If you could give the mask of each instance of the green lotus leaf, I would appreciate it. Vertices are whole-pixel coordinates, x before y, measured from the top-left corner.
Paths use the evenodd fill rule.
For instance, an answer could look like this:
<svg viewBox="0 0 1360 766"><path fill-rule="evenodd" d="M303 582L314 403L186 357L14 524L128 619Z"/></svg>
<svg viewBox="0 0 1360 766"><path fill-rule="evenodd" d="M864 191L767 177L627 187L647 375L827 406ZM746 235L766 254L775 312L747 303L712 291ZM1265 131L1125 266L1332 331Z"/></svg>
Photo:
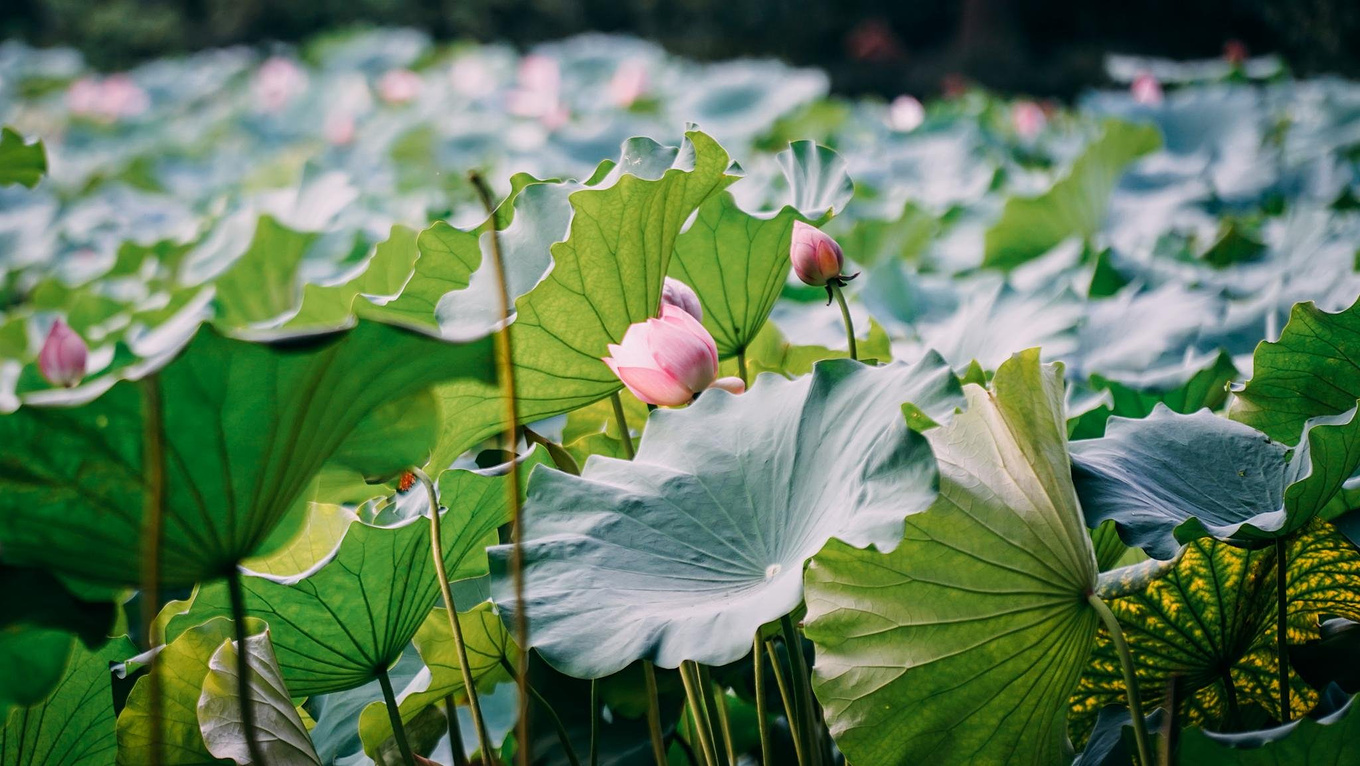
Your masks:
<svg viewBox="0 0 1360 766"><path fill-rule="evenodd" d="M297 274L303 257L317 238L317 234L295 231L269 216L262 216L259 220L253 237L245 252L215 280L216 323L225 330L269 322L295 309L301 299L302 285L298 283Z"/></svg>
<svg viewBox="0 0 1360 766"><path fill-rule="evenodd" d="M642 138L627 141L620 163L599 184L570 193L570 225L551 247L552 268L515 302L516 316L510 330L516 372L518 419L529 422L569 411L618 391L623 386L602 361L609 344L619 341L630 324L656 315L664 275L682 226L705 199L736 179L726 173L730 160L719 145L703 133L689 131L682 147L664 147ZM469 447L504 428L505 406L497 390L464 382L439 388L446 419L445 433L430 465L445 466Z"/></svg>
<svg viewBox="0 0 1360 766"><path fill-rule="evenodd" d="M164 367L139 381L98 379L80 388L48 394L0 418L0 439L10 447L0 458L0 547L8 564L42 567L104 585L129 587L139 581L144 509L148 488L164 484L164 507L161 562L164 585L185 586L219 577L247 556L258 555L278 523L303 496L313 478L369 414L389 403L417 394L439 380L491 377L491 340L454 345L412 331L372 322L361 322L351 330L269 344L233 340L208 327L201 328L185 349ZM143 431L156 423L147 417L151 400L158 399L164 447L163 474L143 459ZM429 443L392 438L383 465L420 463L428 454Z"/></svg>
<svg viewBox="0 0 1360 766"><path fill-rule="evenodd" d="M792 381L765 374L742 396L712 389L686 409L654 411L633 462L592 456L579 477L548 469L535 471L524 511L524 580L531 644L553 667L578 678L602 678L643 657L670 669L687 659L718 666L747 655L757 628L796 609L801 601L803 564L831 538L890 547L900 539L904 516L924 510L935 498L936 469L925 439L906 425L901 408L907 402L943 423L961 402L957 380L941 358L932 354L917 364L871 367L845 359L820 363L811 375ZM518 606L508 569L509 548L492 549L493 594L510 622Z"/></svg>
<svg viewBox="0 0 1360 766"><path fill-rule="evenodd" d="M1140 418L1151 414L1159 403L1178 413L1188 414L1204 408L1216 410L1226 401L1229 383L1239 375L1230 355L1221 351L1207 361L1201 360L1183 367L1133 379L1095 374L1091 376L1092 388L1109 390L1112 401L1112 414L1123 417Z"/></svg>
<svg viewBox="0 0 1360 766"><path fill-rule="evenodd" d="M1294 451L1254 429L1204 410L1188 415L1177 414L1160 403L1146 419L1110 418L1104 437L1072 443L1073 477L1090 527L1113 519L1124 541L1161 560L1173 558L1183 543L1205 536L1256 547L1303 528L1330 502L1360 462L1360 419L1355 412L1315 418L1305 426L1306 438Z"/></svg>
<svg viewBox="0 0 1360 766"><path fill-rule="evenodd" d="M46 698L61 680L77 642L73 635L63 630L52 628L37 628L25 626L8 626L0 631L0 683L0 715L4 715L12 705L26 706L36 704Z"/></svg>
<svg viewBox="0 0 1360 766"><path fill-rule="evenodd" d="M1159 148L1162 144L1160 133L1155 126L1107 120L1102 133L1073 164L1065 176L1054 184L1049 191L1037 197L1018 197L1007 200L999 221L986 232L983 266L1008 270L1036 258L1070 237L1092 238L1103 226L1111 195L1124 169L1135 160Z"/></svg>
<svg viewBox="0 0 1360 766"><path fill-rule="evenodd" d="M446 611L436 607L416 633L414 643L429 672L417 676L406 689L398 694L399 709L403 722L409 722L423 710L452 696L457 704L466 704L466 691ZM504 657L513 667L518 653L501 619L489 601L458 615L475 687L484 695L500 683L512 680L501 661ZM391 720L384 702L374 702L365 707L359 718L359 730L365 752L375 758L379 748L392 737Z"/></svg>
<svg viewBox="0 0 1360 766"><path fill-rule="evenodd" d="M393 226L388 239L376 246L372 255L364 264L359 272L346 280L335 284L303 284L300 306L283 326L296 329L319 327L332 327L345 321L354 313L364 314L365 309L375 307L375 302L357 300L362 297L382 300L396 295L398 301L406 297L406 288L421 254L417 247L417 232L402 226ZM460 286L456 282L449 290L466 287L465 279ZM414 281L423 288L427 284L423 279ZM433 316L433 310L426 310L426 316ZM289 274L288 280L296 279L296 274Z"/></svg>
<svg viewBox="0 0 1360 766"><path fill-rule="evenodd" d="M1297 444L1308 420L1318 416L1339 414L1355 408L1360 397L1360 359L1353 350L1360 347L1360 299L1349 308L1334 314L1323 311L1310 302L1295 304L1278 341L1260 343L1253 356L1253 377L1237 394L1231 409L1231 418L1247 424L1288 445Z"/></svg>
<svg viewBox="0 0 1360 766"><path fill-rule="evenodd" d="M677 239L669 274L692 287L697 293L703 308L703 323L713 336L722 358L744 352L763 326L789 274L789 252L794 220L809 221L842 210L854 191L843 160L836 152L809 141L798 141L778 156L789 186L790 203L773 213L753 214L742 210L729 190L713 196L701 205L696 218Z"/></svg>
<svg viewBox="0 0 1360 766"><path fill-rule="evenodd" d="M32 189L47 171L47 162L45 149L41 141L27 143L21 135L9 127L2 127L0 131L0 186L19 184Z"/></svg>
<svg viewBox="0 0 1360 766"><path fill-rule="evenodd" d="M292 702L269 639L269 631L246 637L248 682L257 729L255 735L261 754L271 766L322 766L303 722ZM197 714L202 737L207 750L215 756L243 764L252 763L245 738L239 692L239 645L230 640L223 643L210 658L197 706Z"/></svg>
<svg viewBox="0 0 1360 766"><path fill-rule="evenodd" d="M294 695L305 696L340 691L364 684L397 661L440 597L430 549L428 517L419 515L385 528L353 519L338 546L327 559L301 575L284 577L251 573L241 579L247 614L267 623L283 675ZM510 521L505 476L452 469L439 478L440 497L452 507L442 514L441 529L446 571L452 581L474 577L487 573L486 546L497 543L497 529ZM213 617L230 615L228 586L222 582L201 586L189 611L170 620L166 635L172 639L188 628ZM526 457L523 473L544 459L540 449Z"/></svg>
<svg viewBox="0 0 1360 766"><path fill-rule="evenodd" d="M1058 763L1067 747L1065 724L1068 700L1094 643L1098 617L1086 598L1097 582L1096 561L1069 476L1061 368L1040 363L1037 348L1012 357L997 369L990 392L972 383L964 387L968 407L949 424L926 433L940 466L940 498L924 513L906 518L905 538L890 552L857 549L835 540L813 558L807 574L807 634L816 647L813 686L836 744L852 764Z"/></svg>
<svg viewBox="0 0 1360 766"><path fill-rule="evenodd" d="M1268 730L1239 734L1217 734L1199 729L1190 729L1183 732L1178 753L1182 763L1210 766L1346 766L1354 761L1356 740L1360 737L1360 714L1356 714L1356 704L1352 699L1340 710L1316 720L1305 718Z"/></svg>
<svg viewBox="0 0 1360 766"><path fill-rule="evenodd" d="M34 705L9 710L0 739L0 764L7 766L40 766L48 764L67 766L106 766L113 761L117 746L110 664L131 656L137 650L125 636L110 640L97 650L89 650L77 644L63 673L47 698Z"/></svg>

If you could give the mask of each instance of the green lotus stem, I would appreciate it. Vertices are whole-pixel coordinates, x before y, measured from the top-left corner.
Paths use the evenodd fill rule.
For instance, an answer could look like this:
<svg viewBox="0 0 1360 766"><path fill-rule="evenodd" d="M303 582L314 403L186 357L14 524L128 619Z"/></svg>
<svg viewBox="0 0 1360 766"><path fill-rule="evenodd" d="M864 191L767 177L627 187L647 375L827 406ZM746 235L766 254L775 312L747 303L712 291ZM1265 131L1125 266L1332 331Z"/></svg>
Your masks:
<svg viewBox="0 0 1360 766"><path fill-rule="evenodd" d="M635 453L621 398L619 392L615 391L611 396L615 417L623 444L625 456L629 461L635 457Z"/></svg>
<svg viewBox="0 0 1360 766"><path fill-rule="evenodd" d="M1289 676L1287 605L1288 601L1287 584L1287 540L1282 537L1275 540L1277 581L1277 647L1281 719L1282 723L1287 723L1291 720L1290 697L1291 690Z"/></svg>
<svg viewBox="0 0 1360 766"><path fill-rule="evenodd" d="M720 729L723 737L728 765L737 766L737 759L735 751L725 690L717 687L714 692Z"/></svg>
<svg viewBox="0 0 1360 766"><path fill-rule="evenodd" d="M142 455L145 483L141 548L142 552L141 585L141 618L146 649L153 649L162 642L156 632L156 618L159 605L160 552L163 533L165 472L163 409L158 378L153 374L139 381L143 412ZM158 652L151 656L147 675L150 713L150 766L162 766L164 735L163 691Z"/></svg>
<svg viewBox="0 0 1360 766"><path fill-rule="evenodd" d="M246 611L244 601L243 587L239 568L233 568L228 577L229 595L235 638L237 645L237 691L240 703L243 733L252 765L269 763L263 756L255 736L254 702L250 694L248 652L246 629Z"/></svg>
<svg viewBox="0 0 1360 766"><path fill-rule="evenodd" d="M542 445L548 453L554 464L560 471L579 476L581 471L579 465L568 451L561 445L547 439L526 426L521 429L527 443L531 445Z"/></svg>
<svg viewBox="0 0 1360 766"><path fill-rule="evenodd" d="M1240 713L1238 699L1235 685L1231 677L1230 670L1225 669L1221 671L1220 676L1228 709L1228 715L1227 728L1231 731L1235 731L1240 725Z"/></svg>
<svg viewBox="0 0 1360 766"><path fill-rule="evenodd" d="M766 691L763 664L764 655L758 630L753 643L753 661L757 719L761 751L761 766L772 766L771 755L771 747L767 716Z"/></svg>
<svg viewBox="0 0 1360 766"><path fill-rule="evenodd" d="M495 208L490 187L480 173L474 170L469 173L469 179L481 200L490 222L489 235L494 271L497 281L501 326L496 335L497 378L504 395L506 411L505 416L504 449L513 456L517 450L517 394L510 329L511 300L495 217ZM529 766L531 760L528 721L528 623L524 595L523 552L524 523L519 495L520 487L518 462L512 458L509 464L509 507L511 511L511 564L515 602L515 640L522 649L518 657L518 667L515 676L519 690L519 715L516 727L516 759L519 766Z"/></svg>
<svg viewBox="0 0 1360 766"><path fill-rule="evenodd" d="M391 682L386 669L381 667L378 672L378 677L386 705L394 735L404 762L408 766L415 766L414 756L406 734ZM265 763L263 760L255 763Z"/></svg>
<svg viewBox="0 0 1360 766"><path fill-rule="evenodd" d="M654 665L650 660L642 660L648 703L647 720L653 753L657 766L668 766L668 760L661 726L657 685Z"/></svg>
<svg viewBox="0 0 1360 766"><path fill-rule="evenodd" d="M1134 729L1140 766L1155 766L1155 762L1152 758L1152 749L1144 717L1133 660L1121 627L1112 611L1095 593L1090 593L1087 599L1107 628L1120 659L1132 725Z"/></svg>
<svg viewBox="0 0 1360 766"><path fill-rule="evenodd" d="M599 686L598 679L590 679L590 728L589 761L590 766L598 766L599 740Z"/></svg>
<svg viewBox="0 0 1360 766"><path fill-rule="evenodd" d="M719 712L714 693L714 685L711 679L711 674L708 666L695 664L698 671L699 685L704 704L704 713L708 722L709 730L714 742L715 754L726 755L730 749L724 744L723 750L718 751L718 736L721 732L722 722L719 717ZM729 757L725 762L719 761L732 766L736 766ZM715 728L714 724L715 720L719 723Z"/></svg>
<svg viewBox="0 0 1360 766"><path fill-rule="evenodd" d="M765 640L765 646L777 687L785 713L794 747L797 761L801 766L805 766L807 762L802 748L801 728L797 722L796 708L793 704L774 645L773 640Z"/></svg>
<svg viewBox="0 0 1360 766"><path fill-rule="evenodd" d="M736 357L739 376L743 382L749 387L750 383L748 373L745 347L737 351Z"/></svg>
<svg viewBox="0 0 1360 766"><path fill-rule="evenodd" d="M707 714L696 662L686 660L681 662L680 673L694 721L693 733L699 742L707 766L720 766Z"/></svg>
<svg viewBox="0 0 1360 766"><path fill-rule="evenodd" d="M846 330L850 359L858 360L857 347L852 319L845 299L840 284L835 281L827 282L827 287L834 297L839 306Z"/></svg>
<svg viewBox="0 0 1360 766"><path fill-rule="evenodd" d="M468 761L463 748L461 729L458 718L456 703L452 695L447 695L444 700L447 722L453 760L453 766L468 766ZM484 752L484 763L486 754Z"/></svg>
<svg viewBox="0 0 1360 766"><path fill-rule="evenodd" d="M530 697L541 706L552 721L561 746L571 766L581 766L580 761L571 744L568 731L553 707L532 684L526 684ZM503 655L499 658L501 666L508 672L514 673L515 669ZM491 763L484 758L484 762ZM518 749L520 743L516 743Z"/></svg>
<svg viewBox="0 0 1360 766"><path fill-rule="evenodd" d="M790 616L785 614L780 620L788 655L793 688L794 704L800 718L800 727L803 738L803 750L809 762L814 764L818 762L820 750L817 743L809 674L802 648L801 640Z"/></svg>
<svg viewBox="0 0 1360 766"><path fill-rule="evenodd" d="M489 740L469 660L463 635L445 566L442 545L441 522L436 488L429 476L420 467L412 467L411 471L425 488L430 514L430 530L431 548L436 574L454 642L460 670L466 693L480 751L485 757L490 754Z"/></svg>

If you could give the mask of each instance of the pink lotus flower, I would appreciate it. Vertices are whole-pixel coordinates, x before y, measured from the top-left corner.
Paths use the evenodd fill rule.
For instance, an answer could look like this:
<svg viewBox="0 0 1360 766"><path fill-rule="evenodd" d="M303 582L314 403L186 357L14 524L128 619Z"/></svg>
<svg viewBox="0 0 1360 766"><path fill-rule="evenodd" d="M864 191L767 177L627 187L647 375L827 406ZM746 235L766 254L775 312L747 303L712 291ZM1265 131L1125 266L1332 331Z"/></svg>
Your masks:
<svg viewBox="0 0 1360 766"><path fill-rule="evenodd" d="M423 86L423 81L419 75L408 69L394 69L386 72L380 79L378 83L378 94L387 103L397 105L405 104L415 100L419 96Z"/></svg>
<svg viewBox="0 0 1360 766"><path fill-rule="evenodd" d="M887 120L889 127L893 130L901 132L909 132L915 130L924 122L925 116L924 108L920 101L910 95L901 95L894 99L889 107Z"/></svg>
<svg viewBox="0 0 1360 766"><path fill-rule="evenodd" d="M39 354L38 360L39 370L46 379L55 386L72 387L80 383L86 372L88 349L84 340L62 320L58 319L51 327Z"/></svg>
<svg viewBox="0 0 1360 766"><path fill-rule="evenodd" d="M356 135L356 125L354 117L346 112L334 112L327 116L323 128L323 133L327 142L335 146L345 146L351 143Z"/></svg>
<svg viewBox="0 0 1360 766"><path fill-rule="evenodd" d="M266 60L256 73L252 85L252 92L258 106L263 110L269 112L277 112L284 108L294 99L306 90L308 79L307 74L292 60L279 56L275 56Z"/></svg>
<svg viewBox="0 0 1360 766"><path fill-rule="evenodd" d="M496 85L495 75L484 61L478 57L469 55L456 59L449 68L449 76L453 89L460 94L469 98L481 98L494 92Z"/></svg>
<svg viewBox="0 0 1360 766"><path fill-rule="evenodd" d="M1147 105L1160 105L1163 100L1163 91L1159 81L1152 74L1144 72L1138 75L1131 83L1130 90L1133 98L1137 103Z"/></svg>
<svg viewBox="0 0 1360 766"><path fill-rule="evenodd" d="M661 297L661 304L678 307L697 320L702 321L702 305L695 291L685 283L668 276L664 279Z"/></svg>
<svg viewBox="0 0 1360 766"><path fill-rule="evenodd" d="M150 99L144 90L125 74L113 74L101 80L90 77L84 77L71 84L66 96L67 104L73 114L106 123L113 123L120 119L134 117L146 111L150 105Z"/></svg>
<svg viewBox="0 0 1360 766"><path fill-rule="evenodd" d="M1014 130L1022 140L1031 140L1038 136L1046 126L1047 118L1042 107L1033 101L1025 100L1016 102L1012 107L1011 119Z"/></svg>
<svg viewBox="0 0 1360 766"><path fill-rule="evenodd" d="M519 86L507 95L507 110L517 116L537 119L551 131L565 124L569 118L569 111L561 99L560 86L561 77L558 63L553 59L539 55L528 55L521 62L518 75Z"/></svg>
<svg viewBox="0 0 1360 766"><path fill-rule="evenodd" d="M648 86L648 74L646 66L642 61L635 59L628 59L621 63L612 77L608 88L609 98L616 105L622 108L629 108L645 94Z"/></svg>
<svg viewBox="0 0 1360 766"><path fill-rule="evenodd" d="M794 221L790 255L793 270L800 280L811 286L824 286L834 280L846 280L852 277L843 276L844 258L842 249L834 239L815 227L800 221Z"/></svg>
<svg viewBox="0 0 1360 766"><path fill-rule="evenodd" d="M716 345L711 335L698 321L684 310L672 305L663 305L660 318L652 318L629 326L621 343L608 345L610 356L602 359L635 397L644 402L660 406L679 406L691 402L696 395L711 387L719 387L734 393L742 393L746 388L739 378L716 379L718 368L718 357Z"/></svg>

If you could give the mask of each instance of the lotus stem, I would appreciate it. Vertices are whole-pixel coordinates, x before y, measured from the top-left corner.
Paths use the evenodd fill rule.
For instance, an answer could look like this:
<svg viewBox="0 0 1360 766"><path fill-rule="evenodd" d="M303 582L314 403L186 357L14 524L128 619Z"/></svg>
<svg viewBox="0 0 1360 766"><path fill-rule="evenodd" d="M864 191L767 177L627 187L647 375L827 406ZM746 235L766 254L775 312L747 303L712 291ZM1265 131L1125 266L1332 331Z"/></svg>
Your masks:
<svg viewBox="0 0 1360 766"><path fill-rule="evenodd" d="M757 719L761 751L761 766L772 766L770 737L767 718L766 689L765 684L763 662L764 656L760 638L758 630L753 644L754 685L755 689Z"/></svg>
<svg viewBox="0 0 1360 766"><path fill-rule="evenodd" d="M496 335L497 378L505 399L505 414L504 449L513 456L517 450L517 395L510 329L511 300L495 217L495 208L490 187L480 173L474 170L469 173L469 179L476 191L488 216L492 263L497 281L501 326ZM512 458L509 465L509 506L511 510L511 564L516 607L515 612L515 638L520 651L515 675L519 689L519 715L516 727L516 758L519 766L529 766L531 761L528 717L528 626L524 595L523 553L524 523L519 494L520 488L518 462Z"/></svg>
<svg viewBox="0 0 1360 766"><path fill-rule="evenodd" d="M858 360L857 347L852 319L840 285L837 281L827 282L827 287L839 305L846 331L850 359Z"/></svg>
<svg viewBox="0 0 1360 766"><path fill-rule="evenodd" d="M1221 671L1220 677L1224 690L1224 694L1228 709L1227 729L1234 732L1240 725L1240 711L1236 688L1228 668Z"/></svg>
<svg viewBox="0 0 1360 766"><path fill-rule="evenodd" d="M240 703L243 734L252 766L263 766L269 762L264 758L255 734L254 703L250 693L248 653L246 630L246 614L243 589L239 568L233 568L228 577L230 603L235 637L237 645L237 691Z"/></svg>
<svg viewBox="0 0 1360 766"><path fill-rule="evenodd" d="M590 679L590 705L589 709L590 723L589 766L598 766L599 746L599 684L598 679Z"/></svg>
<svg viewBox="0 0 1360 766"><path fill-rule="evenodd" d="M1277 646L1281 723L1287 723L1292 719L1290 696L1291 692L1289 675L1287 606L1288 602L1287 554L1287 540L1283 536L1275 540L1277 581Z"/></svg>
<svg viewBox="0 0 1360 766"><path fill-rule="evenodd" d="M571 766L581 766L579 759L571 744L568 731L553 707L533 685L526 684L530 696L541 706L552 721L562 748ZM507 672L513 673L515 669L502 655L499 662Z"/></svg>
<svg viewBox="0 0 1360 766"><path fill-rule="evenodd" d="M772 640L765 640L765 646L777 687L785 713L785 718L788 723L792 740L795 748L796 759L800 766L805 766L807 762L804 754L800 727L797 720L796 709L791 696Z"/></svg>
<svg viewBox="0 0 1360 766"><path fill-rule="evenodd" d="M721 688L715 688L713 692L716 703L718 720L724 743L728 765L737 766L737 759L735 751L725 690Z"/></svg>
<svg viewBox="0 0 1360 766"><path fill-rule="evenodd" d="M615 391L611 396L616 421L619 429L625 456L629 461L635 457L635 453L621 398L619 392Z"/></svg>
<svg viewBox="0 0 1360 766"><path fill-rule="evenodd" d="M142 536L141 605L141 618L146 649L153 649L161 643L155 624L159 605L160 553L163 532L165 473L163 410L158 378L153 373L139 381L143 411L142 456L145 481ZM147 677L150 708L150 749L148 763L152 766L162 766L164 738L163 689L159 668L159 651L151 656Z"/></svg>
<svg viewBox="0 0 1360 766"><path fill-rule="evenodd" d="M460 724L458 719L456 703L452 695L447 695L444 700L448 729L448 735L450 739L453 762L453 766L468 766L468 760L464 751ZM483 753L483 762L487 762L486 758L487 754Z"/></svg>
<svg viewBox="0 0 1360 766"><path fill-rule="evenodd" d="M718 750L718 737L721 732L722 721L719 717L719 712L714 693L714 685L711 679L711 674L708 666L696 664L704 706L704 713L709 725L709 730L714 742L715 753L721 755L727 755L730 750L724 742L723 750ZM735 766L729 757L726 761L720 758L719 763L731 766ZM713 724L717 720L717 727Z"/></svg>
<svg viewBox="0 0 1360 766"><path fill-rule="evenodd" d="M647 713L649 733L654 756L657 766L668 766L668 760L661 726L658 694L655 670L653 663L649 660L642 660L648 703L648 709Z"/></svg>
<svg viewBox="0 0 1360 766"><path fill-rule="evenodd" d="M385 668L379 668L378 677L386 705L394 735L405 764L409 766L415 766L415 760L404 727L389 675Z"/></svg>
<svg viewBox="0 0 1360 766"><path fill-rule="evenodd" d="M750 383L748 373L745 347L737 351L736 357L739 376L745 385L749 387Z"/></svg>
<svg viewBox="0 0 1360 766"><path fill-rule="evenodd" d="M820 760L819 756L820 750L817 743L818 738L814 729L816 725L814 716L809 673L802 650L801 639L790 615L784 615L781 619L781 625L789 658L795 708L800 718L800 728L803 740L803 751L809 762L815 764Z"/></svg>
<svg viewBox="0 0 1360 766"><path fill-rule="evenodd" d="M685 687L686 695L694 720L693 733L698 740L707 766L720 766L702 692L697 663L689 660L681 662L680 673Z"/></svg>
<svg viewBox="0 0 1360 766"><path fill-rule="evenodd" d="M1132 725L1134 729L1140 766L1154 766L1155 762L1152 758L1152 749L1141 704L1137 679L1132 657L1123 632L1114 614L1098 595L1092 593L1086 598L1097 613L1109 632L1120 659Z"/></svg>
<svg viewBox="0 0 1360 766"><path fill-rule="evenodd" d="M413 467L411 471L425 489L431 518L430 527L431 549L438 581L455 646L458 662L472 717L479 748L485 760L490 755L489 741L460 623L445 566L442 545L442 534L438 500L435 485L428 475L418 467Z"/></svg>

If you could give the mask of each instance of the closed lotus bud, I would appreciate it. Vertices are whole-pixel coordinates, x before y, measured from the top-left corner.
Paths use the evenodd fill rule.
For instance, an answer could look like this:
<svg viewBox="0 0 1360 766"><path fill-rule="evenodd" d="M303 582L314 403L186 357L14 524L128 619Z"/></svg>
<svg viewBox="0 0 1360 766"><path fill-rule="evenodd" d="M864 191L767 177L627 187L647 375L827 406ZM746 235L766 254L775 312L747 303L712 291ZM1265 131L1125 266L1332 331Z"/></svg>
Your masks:
<svg viewBox="0 0 1360 766"><path fill-rule="evenodd" d="M790 254L793 270L800 280L811 286L824 286L831 280L841 278L844 261L843 251L835 240L815 227L800 221L794 221Z"/></svg>
<svg viewBox="0 0 1360 766"><path fill-rule="evenodd" d="M673 305L664 304L660 318L653 318L631 325L626 332L621 343L608 345L610 356L603 359L633 395L644 402L660 406L677 406L689 403L697 395L711 386L721 383L723 388L730 391L734 390L730 379L715 380L718 368L718 355L715 341L699 321L684 310Z"/></svg>
<svg viewBox="0 0 1360 766"><path fill-rule="evenodd" d="M1042 107L1033 101L1024 100L1015 103L1012 108L1011 115L1013 126L1018 136L1024 140L1031 140L1041 133L1047 122L1047 118Z"/></svg>
<svg viewBox="0 0 1360 766"><path fill-rule="evenodd" d="M1163 99L1162 87L1156 77L1148 73L1143 73L1135 77L1130 87L1132 96L1137 103L1147 105L1159 105Z"/></svg>
<svg viewBox="0 0 1360 766"><path fill-rule="evenodd" d="M662 290L661 299L661 304L674 306L686 312L697 320L702 321L703 312L701 304L697 295L693 289L685 283L670 277L665 277Z"/></svg>
<svg viewBox="0 0 1360 766"><path fill-rule="evenodd" d="M88 352L85 341L63 321L59 319L52 326L40 351L38 360L39 370L46 379L55 386L72 387L78 384L85 376Z"/></svg>

